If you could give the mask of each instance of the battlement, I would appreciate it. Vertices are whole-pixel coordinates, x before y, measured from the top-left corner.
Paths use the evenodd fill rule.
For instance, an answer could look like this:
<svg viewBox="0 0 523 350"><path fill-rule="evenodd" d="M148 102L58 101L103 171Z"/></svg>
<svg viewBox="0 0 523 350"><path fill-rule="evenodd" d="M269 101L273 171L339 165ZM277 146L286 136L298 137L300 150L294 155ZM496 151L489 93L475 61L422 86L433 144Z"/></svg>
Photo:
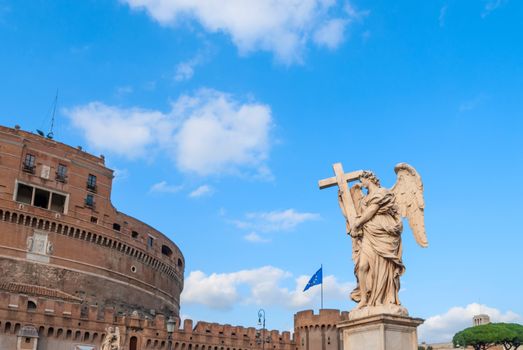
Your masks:
<svg viewBox="0 0 523 350"><path fill-rule="evenodd" d="M39 334L61 339L86 340L96 343L104 339L107 326L119 327L121 331L129 330L133 331L140 330L147 348L163 348L168 338L165 315L158 314L153 318L144 316L137 312L127 315L118 315L113 308L102 308L94 305L83 309L80 303L56 300L40 297L31 297L26 295L6 292L0 292L0 333L15 333L25 325L32 325L37 329ZM172 338L174 344L209 344L256 348L257 334L260 332L253 327L244 327L205 322L197 322L193 328L193 321L189 319L184 320L182 328L178 318ZM270 337L273 349L292 350L294 343L290 332L281 332L274 330L266 330L265 337Z"/></svg>
<svg viewBox="0 0 523 350"><path fill-rule="evenodd" d="M255 327L251 327L233 326L228 324L222 325L222 324L199 321L193 329L193 321L189 319L185 319L183 328L179 331L189 334L200 334L217 337L224 337L234 339L243 340L247 339L253 341L256 339L256 335L258 331ZM272 342L291 342L291 333L287 331L282 332L275 330L266 330L266 337L269 336Z"/></svg>
<svg viewBox="0 0 523 350"><path fill-rule="evenodd" d="M314 314L314 310L306 310L298 312L294 316L294 325L296 329L303 327L330 326L334 326L342 320L348 319L348 312L335 309L320 309L318 314Z"/></svg>

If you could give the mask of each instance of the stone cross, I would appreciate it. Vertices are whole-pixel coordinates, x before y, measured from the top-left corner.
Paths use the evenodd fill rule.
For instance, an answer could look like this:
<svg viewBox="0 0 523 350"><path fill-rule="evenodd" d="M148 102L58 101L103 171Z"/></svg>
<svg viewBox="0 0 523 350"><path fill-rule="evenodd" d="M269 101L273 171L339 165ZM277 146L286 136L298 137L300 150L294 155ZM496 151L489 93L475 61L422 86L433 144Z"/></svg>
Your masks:
<svg viewBox="0 0 523 350"><path fill-rule="evenodd" d="M356 209L351 196L349 192L348 182L357 180L363 172L361 170L348 173L344 173L343 168L341 163L334 163L333 166L335 176L330 178L324 179L319 181L319 188L322 189L338 185L339 190L342 201L342 209L344 212L347 222L348 227L350 230L350 224L354 222L357 216Z"/></svg>

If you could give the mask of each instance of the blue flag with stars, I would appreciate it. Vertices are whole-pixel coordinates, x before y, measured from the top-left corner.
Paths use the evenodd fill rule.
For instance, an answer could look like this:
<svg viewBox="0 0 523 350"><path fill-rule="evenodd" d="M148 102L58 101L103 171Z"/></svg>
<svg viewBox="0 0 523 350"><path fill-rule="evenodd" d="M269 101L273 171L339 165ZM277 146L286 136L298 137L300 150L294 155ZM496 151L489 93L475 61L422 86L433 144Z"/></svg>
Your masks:
<svg viewBox="0 0 523 350"><path fill-rule="evenodd" d="M317 285L322 283L322 267L320 267L320 269L312 276L307 284L304 289L303 292L307 291L310 287Z"/></svg>

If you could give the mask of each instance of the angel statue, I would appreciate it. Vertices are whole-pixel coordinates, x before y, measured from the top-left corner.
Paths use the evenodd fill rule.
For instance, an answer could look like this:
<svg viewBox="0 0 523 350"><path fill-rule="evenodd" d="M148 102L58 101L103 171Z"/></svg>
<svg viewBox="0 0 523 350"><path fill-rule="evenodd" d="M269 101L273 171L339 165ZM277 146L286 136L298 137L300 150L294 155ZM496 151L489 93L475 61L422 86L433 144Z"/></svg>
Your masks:
<svg viewBox="0 0 523 350"><path fill-rule="evenodd" d="M101 350L119 350L120 348L120 334L119 327L107 327L106 330L106 335L101 345Z"/></svg>
<svg viewBox="0 0 523 350"><path fill-rule="evenodd" d="M403 230L402 218L407 218L417 243L424 248L428 246L424 223L424 210L423 187L420 176L413 167L405 163L398 164L394 169L397 175L396 184L390 189L382 187L378 178L371 171L358 171L346 174L342 171L341 164L337 163L334 167L336 177L320 181L320 188L339 185L338 197L340 206L346 220L347 232L352 237L354 269L357 285L350 295L352 300L358 303L356 308L349 315L350 319L380 313L408 315L407 310L402 307L398 295L400 288L400 276L406 271L402 259L402 247L401 234ZM350 188L350 193L347 193L349 181L360 181Z"/></svg>

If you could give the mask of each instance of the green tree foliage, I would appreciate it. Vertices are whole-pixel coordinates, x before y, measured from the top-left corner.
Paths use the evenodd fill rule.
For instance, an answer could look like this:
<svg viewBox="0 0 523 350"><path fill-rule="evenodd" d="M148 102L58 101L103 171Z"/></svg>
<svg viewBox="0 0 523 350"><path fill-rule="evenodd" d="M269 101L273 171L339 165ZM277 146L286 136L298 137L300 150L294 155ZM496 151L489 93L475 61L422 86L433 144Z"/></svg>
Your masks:
<svg viewBox="0 0 523 350"><path fill-rule="evenodd" d="M476 350L485 350L496 345L502 345L507 350L516 350L519 346L523 344L523 326L518 324L496 323L491 323L489 324L471 327L455 334L453 341L454 347L462 347L471 346Z"/></svg>

